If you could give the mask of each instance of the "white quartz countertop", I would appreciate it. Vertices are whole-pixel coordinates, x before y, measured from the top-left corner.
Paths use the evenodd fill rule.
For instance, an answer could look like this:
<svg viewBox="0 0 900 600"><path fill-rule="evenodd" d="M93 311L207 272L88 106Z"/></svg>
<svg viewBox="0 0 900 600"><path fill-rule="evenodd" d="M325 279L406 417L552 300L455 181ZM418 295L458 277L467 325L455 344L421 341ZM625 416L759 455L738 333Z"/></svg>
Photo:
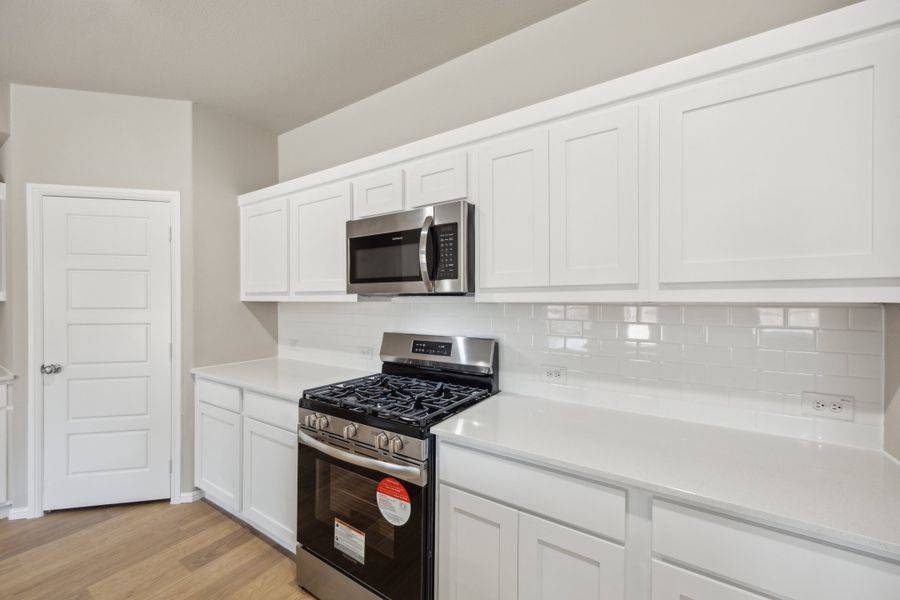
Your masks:
<svg viewBox="0 0 900 600"><path fill-rule="evenodd" d="M609 482L639 487L665 497L682 501L895 559L900 559L900 465L884 453L603 409L585 405L500 393L431 428L442 439Z"/></svg>
<svg viewBox="0 0 900 600"><path fill-rule="evenodd" d="M369 375L371 372L276 357L193 369L191 373L196 377L243 388L252 391L288 400L299 401L303 390L314 387Z"/></svg>

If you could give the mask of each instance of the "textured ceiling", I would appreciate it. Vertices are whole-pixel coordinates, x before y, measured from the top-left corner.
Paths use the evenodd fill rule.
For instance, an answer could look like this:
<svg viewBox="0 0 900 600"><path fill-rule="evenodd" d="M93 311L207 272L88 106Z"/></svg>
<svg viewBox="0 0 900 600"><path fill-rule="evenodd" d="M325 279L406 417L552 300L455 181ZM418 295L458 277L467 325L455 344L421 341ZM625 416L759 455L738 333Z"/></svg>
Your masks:
<svg viewBox="0 0 900 600"><path fill-rule="evenodd" d="M288 130L406 79L482 45L577 4L584 0L0 0L0 79L17 83L190 100L209 104L277 132ZM465 94L465 90L447 90L451 94Z"/></svg>

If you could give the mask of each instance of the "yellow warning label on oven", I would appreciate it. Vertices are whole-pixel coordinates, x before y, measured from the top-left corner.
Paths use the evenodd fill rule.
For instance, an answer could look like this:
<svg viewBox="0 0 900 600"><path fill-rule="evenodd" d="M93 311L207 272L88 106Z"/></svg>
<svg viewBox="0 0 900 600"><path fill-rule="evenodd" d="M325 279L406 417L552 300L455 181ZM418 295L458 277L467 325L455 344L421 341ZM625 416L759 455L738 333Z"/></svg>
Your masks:
<svg viewBox="0 0 900 600"><path fill-rule="evenodd" d="M362 564L365 564L365 533L336 518L334 520L334 547L351 559Z"/></svg>

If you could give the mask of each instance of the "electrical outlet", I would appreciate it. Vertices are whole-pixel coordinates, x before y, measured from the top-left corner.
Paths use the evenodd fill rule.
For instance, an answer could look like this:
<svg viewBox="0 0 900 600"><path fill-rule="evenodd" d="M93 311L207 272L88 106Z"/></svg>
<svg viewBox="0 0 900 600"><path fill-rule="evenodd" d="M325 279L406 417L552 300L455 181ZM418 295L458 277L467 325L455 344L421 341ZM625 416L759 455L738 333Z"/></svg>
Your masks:
<svg viewBox="0 0 900 600"><path fill-rule="evenodd" d="M541 366L542 381L551 383L564 384L566 383L566 367L550 366L545 366Z"/></svg>
<svg viewBox="0 0 900 600"><path fill-rule="evenodd" d="M374 351L372 347L362 346L359 349L360 356L365 359L373 359Z"/></svg>
<svg viewBox="0 0 900 600"><path fill-rule="evenodd" d="M296 348L299 344L299 340L295 339L290 339L289 338L288 343L291 348Z"/></svg>
<svg viewBox="0 0 900 600"><path fill-rule="evenodd" d="M854 421L854 398L850 396L845 396L808 392L802 392L802 410L803 414L816 417L836 419L850 421Z"/></svg>

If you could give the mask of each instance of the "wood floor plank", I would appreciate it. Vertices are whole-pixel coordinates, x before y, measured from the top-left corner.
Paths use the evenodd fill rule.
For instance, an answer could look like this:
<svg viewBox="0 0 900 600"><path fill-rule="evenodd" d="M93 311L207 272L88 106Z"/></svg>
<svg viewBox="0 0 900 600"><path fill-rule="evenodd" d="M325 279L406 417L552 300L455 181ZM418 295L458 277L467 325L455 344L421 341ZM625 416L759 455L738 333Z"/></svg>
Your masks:
<svg viewBox="0 0 900 600"><path fill-rule="evenodd" d="M164 502L54 512L41 519L0 523L0 597L21 600L120 600L220 599L313 600L294 583L294 559L244 524L231 518L205 502L174 506Z"/></svg>

